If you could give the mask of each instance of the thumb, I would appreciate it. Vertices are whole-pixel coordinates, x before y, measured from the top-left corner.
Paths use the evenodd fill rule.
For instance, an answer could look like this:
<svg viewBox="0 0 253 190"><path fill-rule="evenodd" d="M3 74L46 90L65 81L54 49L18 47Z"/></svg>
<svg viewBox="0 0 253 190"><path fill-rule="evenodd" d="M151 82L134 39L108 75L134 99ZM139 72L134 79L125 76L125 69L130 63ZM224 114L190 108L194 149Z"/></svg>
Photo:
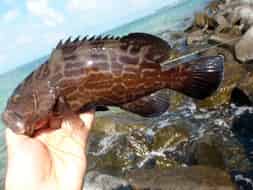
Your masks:
<svg viewBox="0 0 253 190"><path fill-rule="evenodd" d="M80 117L86 128L86 130L87 128L89 132L90 131L92 127L94 121L95 115L95 110L91 110L91 111L81 114Z"/></svg>
<svg viewBox="0 0 253 190"><path fill-rule="evenodd" d="M63 120L62 127L63 130L65 135L69 136L73 139L77 140L84 146L86 145L90 129L91 129L94 119L94 111L91 111L84 113L79 116L73 116L66 118Z"/></svg>
<svg viewBox="0 0 253 190"><path fill-rule="evenodd" d="M21 145L30 137L23 136L25 135L20 135L13 132L11 129L7 128L6 128L5 132L5 136L7 148L8 154L14 153L15 151L19 149L20 146L21 148Z"/></svg>

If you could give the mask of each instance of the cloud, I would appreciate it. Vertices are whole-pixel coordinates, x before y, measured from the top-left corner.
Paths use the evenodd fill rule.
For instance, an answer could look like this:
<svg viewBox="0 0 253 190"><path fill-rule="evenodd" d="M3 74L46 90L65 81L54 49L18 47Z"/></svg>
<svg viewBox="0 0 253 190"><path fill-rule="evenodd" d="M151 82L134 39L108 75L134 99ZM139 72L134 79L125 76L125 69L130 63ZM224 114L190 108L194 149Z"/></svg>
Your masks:
<svg viewBox="0 0 253 190"><path fill-rule="evenodd" d="M55 26L64 22L64 18L62 14L56 11L48 5L48 0L27 0L27 1L26 5L28 10L32 15L40 17L45 24L49 26Z"/></svg>
<svg viewBox="0 0 253 190"><path fill-rule="evenodd" d="M19 15L19 11L16 9L12 9L14 10L10 10L5 13L2 18L4 22L10 22L15 20Z"/></svg>
<svg viewBox="0 0 253 190"><path fill-rule="evenodd" d="M78 11L84 11L84 12L92 9L92 10L97 8L99 2L97 1L99 0L84 0L86 1L82 0L68 0L67 4L67 8L68 10L73 12Z"/></svg>

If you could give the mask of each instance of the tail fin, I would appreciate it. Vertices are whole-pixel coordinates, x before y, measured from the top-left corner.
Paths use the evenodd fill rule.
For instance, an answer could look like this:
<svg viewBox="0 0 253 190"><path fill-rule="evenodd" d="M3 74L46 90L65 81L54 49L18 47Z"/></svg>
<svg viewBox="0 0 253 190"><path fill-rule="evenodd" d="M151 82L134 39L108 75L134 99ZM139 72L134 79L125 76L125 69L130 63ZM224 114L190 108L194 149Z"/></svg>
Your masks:
<svg viewBox="0 0 253 190"><path fill-rule="evenodd" d="M202 57L188 63L184 63L176 67L169 69L168 71L173 78L171 81L173 81L169 87L170 88L193 98L199 99L203 99L213 94L218 88L220 84L223 79L224 67L224 56L210 56L208 57Z"/></svg>

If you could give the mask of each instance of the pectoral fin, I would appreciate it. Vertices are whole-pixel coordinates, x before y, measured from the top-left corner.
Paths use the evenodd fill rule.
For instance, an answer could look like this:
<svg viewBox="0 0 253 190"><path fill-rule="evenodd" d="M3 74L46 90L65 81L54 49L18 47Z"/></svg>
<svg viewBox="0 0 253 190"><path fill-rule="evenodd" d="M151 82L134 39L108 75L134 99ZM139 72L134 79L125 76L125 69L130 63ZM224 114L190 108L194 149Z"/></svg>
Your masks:
<svg viewBox="0 0 253 190"><path fill-rule="evenodd" d="M121 106L122 109L135 113L144 117L155 117L159 116L168 110L169 106L169 95L163 91L159 91L159 92L154 93L149 96L144 97L133 102L128 103Z"/></svg>
<svg viewBox="0 0 253 190"><path fill-rule="evenodd" d="M58 115L62 115L67 113L67 114L71 112L72 114L70 107L66 101L65 101L64 97L59 97L56 101L56 102L53 109L54 113L54 114Z"/></svg>

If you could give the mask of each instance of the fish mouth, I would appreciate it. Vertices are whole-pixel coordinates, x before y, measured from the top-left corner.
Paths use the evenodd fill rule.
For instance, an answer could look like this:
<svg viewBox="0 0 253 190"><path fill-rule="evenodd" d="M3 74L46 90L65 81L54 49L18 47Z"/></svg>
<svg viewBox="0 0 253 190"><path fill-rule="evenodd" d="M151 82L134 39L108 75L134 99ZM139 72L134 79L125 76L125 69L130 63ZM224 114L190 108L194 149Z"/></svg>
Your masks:
<svg viewBox="0 0 253 190"><path fill-rule="evenodd" d="M26 131L25 123L22 119L22 117L18 114L14 112L7 110L3 113L2 114L2 119L5 125L13 131L18 134L24 134Z"/></svg>

